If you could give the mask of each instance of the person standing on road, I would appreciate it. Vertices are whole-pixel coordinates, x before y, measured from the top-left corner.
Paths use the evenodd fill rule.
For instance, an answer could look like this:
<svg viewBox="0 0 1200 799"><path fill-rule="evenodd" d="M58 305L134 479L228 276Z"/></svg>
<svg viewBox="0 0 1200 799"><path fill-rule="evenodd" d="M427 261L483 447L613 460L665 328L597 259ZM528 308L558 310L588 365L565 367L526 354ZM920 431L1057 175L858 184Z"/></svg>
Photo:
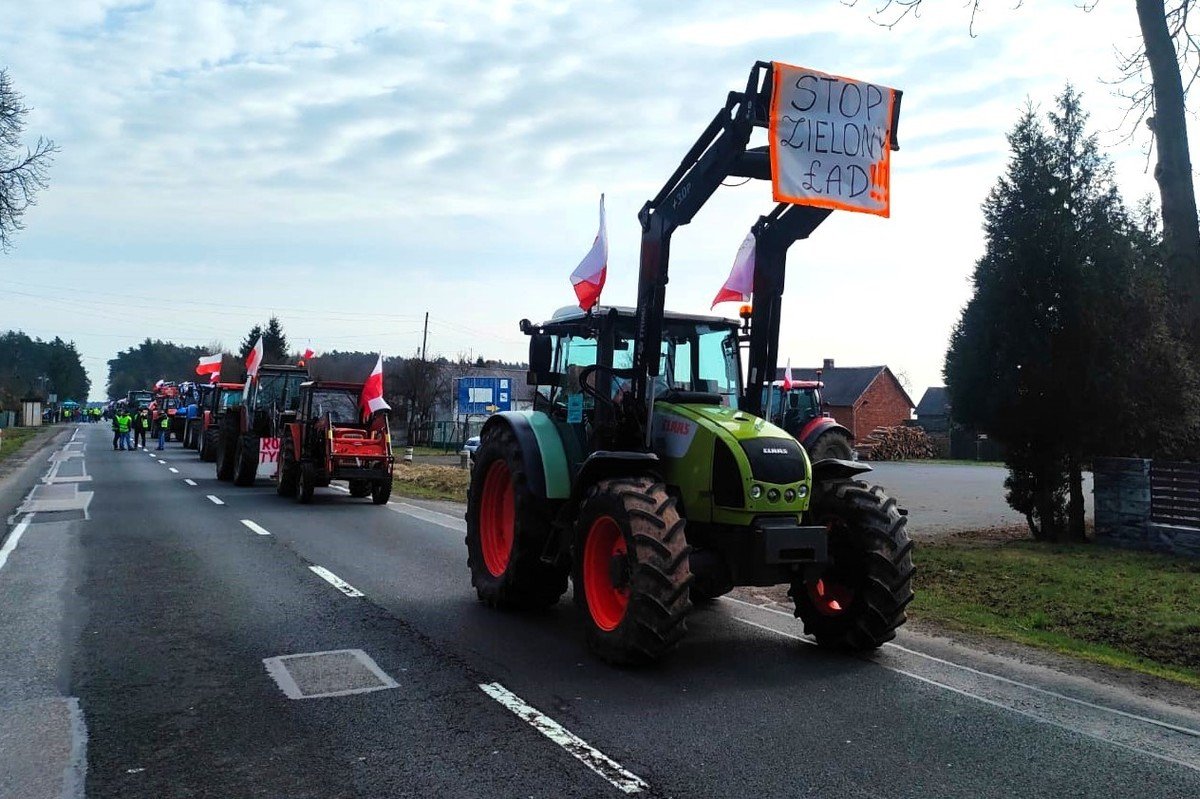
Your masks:
<svg viewBox="0 0 1200 799"><path fill-rule="evenodd" d="M170 423L170 416L164 412L159 415L157 422L157 450L163 450L168 432Z"/></svg>
<svg viewBox="0 0 1200 799"><path fill-rule="evenodd" d="M133 450L134 448L130 442L130 432L135 420L126 411L120 411L114 420L119 434L119 449L123 450Z"/></svg>
<svg viewBox="0 0 1200 799"><path fill-rule="evenodd" d="M139 412L138 416L134 421L134 444L133 449L141 448L145 449L148 432L151 427L151 419L148 409L143 408Z"/></svg>
<svg viewBox="0 0 1200 799"><path fill-rule="evenodd" d="M118 421L119 414L114 414L112 417L111 425L113 433L113 447L114 451L118 450L121 437Z"/></svg>

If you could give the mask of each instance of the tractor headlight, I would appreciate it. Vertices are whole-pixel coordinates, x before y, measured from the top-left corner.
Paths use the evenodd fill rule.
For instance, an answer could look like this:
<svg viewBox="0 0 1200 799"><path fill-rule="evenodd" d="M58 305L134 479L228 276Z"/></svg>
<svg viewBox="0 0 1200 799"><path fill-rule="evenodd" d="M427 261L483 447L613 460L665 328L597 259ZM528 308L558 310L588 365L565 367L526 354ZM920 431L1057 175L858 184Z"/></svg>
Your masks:
<svg viewBox="0 0 1200 799"><path fill-rule="evenodd" d="M760 499L763 493L763 489L761 485L753 484L750 490L750 494L751 498L756 500Z"/></svg>
<svg viewBox="0 0 1200 799"><path fill-rule="evenodd" d="M768 501L772 503L777 502L780 498L780 493L778 489L772 488L768 490L767 495Z"/></svg>
<svg viewBox="0 0 1200 799"><path fill-rule="evenodd" d="M803 498L807 496L809 492L808 485L802 484L797 488L797 493L798 497Z"/></svg>
<svg viewBox="0 0 1200 799"><path fill-rule="evenodd" d="M787 503L791 503L795 501L797 497L795 490L789 488L784 491L784 499Z"/></svg>

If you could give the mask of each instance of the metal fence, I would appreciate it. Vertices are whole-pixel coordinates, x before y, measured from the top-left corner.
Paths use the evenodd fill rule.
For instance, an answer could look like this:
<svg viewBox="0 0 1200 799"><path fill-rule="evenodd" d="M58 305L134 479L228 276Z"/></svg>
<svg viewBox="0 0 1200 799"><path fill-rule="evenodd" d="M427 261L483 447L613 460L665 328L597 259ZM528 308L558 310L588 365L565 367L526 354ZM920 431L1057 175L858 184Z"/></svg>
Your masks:
<svg viewBox="0 0 1200 799"><path fill-rule="evenodd" d="M1200 463L1166 462L1153 460L1150 467L1151 520L1156 523L1195 527L1200 527Z"/></svg>

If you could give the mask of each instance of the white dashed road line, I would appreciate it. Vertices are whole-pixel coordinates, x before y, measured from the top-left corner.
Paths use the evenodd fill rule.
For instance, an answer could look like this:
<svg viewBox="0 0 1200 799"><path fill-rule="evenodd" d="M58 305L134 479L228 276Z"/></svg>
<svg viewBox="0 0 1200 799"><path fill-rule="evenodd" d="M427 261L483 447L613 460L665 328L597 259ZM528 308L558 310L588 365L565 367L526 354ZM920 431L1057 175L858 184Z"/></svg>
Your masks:
<svg viewBox="0 0 1200 799"><path fill-rule="evenodd" d="M226 504L218 497L214 495L207 495L207 497L213 504L220 505Z"/></svg>
<svg viewBox="0 0 1200 799"><path fill-rule="evenodd" d="M362 593L330 571L320 566L309 566L310 570L328 582L348 597L364 597Z"/></svg>
<svg viewBox="0 0 1200 799"><path fill-rule="evenodd" d="M494 682L478 685L484 692L584 764L596 773L625 793L632 794L648 789L648 784L640 778L626 770L622 766L504 688L501 684Z"/></svg>
<svg viewBox="0 0 1200 799"><path fill-rule="evenodd" d="M185 479L184 480L185 484L189 485L194 487L198 485L195 481L189 478Z"/></svg>
<svg viewBox="0 0 1200 799"><path fill-rule="evenodd" d="M169 467L169 471L172 473L178 474L179 473L177 469L173 467Z"/></svg>
<svg viewBox="0 0 1200 799"><path fill-rule="evenodd" d="M253 521L248 519L240 520L242 524L254 532L259 535L266 536L271 534L270 532Z"/></svg>
<svg viewBox="0 0 1200 799"><path fill-rule="evenodd" d="M2 548L0 548L0 569L5 565L10 554L16 547L21 537L28 527L33 516L32 513L26 515L16 526L11 533Z"/></svg>

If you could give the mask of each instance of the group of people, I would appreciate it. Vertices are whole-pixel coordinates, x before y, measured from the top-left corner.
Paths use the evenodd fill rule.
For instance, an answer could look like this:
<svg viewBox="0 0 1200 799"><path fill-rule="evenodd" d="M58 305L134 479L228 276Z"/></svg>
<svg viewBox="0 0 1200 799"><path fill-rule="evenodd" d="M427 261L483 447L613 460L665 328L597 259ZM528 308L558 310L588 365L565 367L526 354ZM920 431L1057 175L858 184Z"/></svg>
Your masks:
<svg viewBox="0 0 1200 799"><path fill-rule="evenodd" d="M140 409L135 416L123 408L119 408L112 417L113 443L113 450L134 450L146 447L147 437L152 429L157 431L157 450L164 450L171 419L167 413L160 413L156 419L152 417L148 409Z"/></svg>

